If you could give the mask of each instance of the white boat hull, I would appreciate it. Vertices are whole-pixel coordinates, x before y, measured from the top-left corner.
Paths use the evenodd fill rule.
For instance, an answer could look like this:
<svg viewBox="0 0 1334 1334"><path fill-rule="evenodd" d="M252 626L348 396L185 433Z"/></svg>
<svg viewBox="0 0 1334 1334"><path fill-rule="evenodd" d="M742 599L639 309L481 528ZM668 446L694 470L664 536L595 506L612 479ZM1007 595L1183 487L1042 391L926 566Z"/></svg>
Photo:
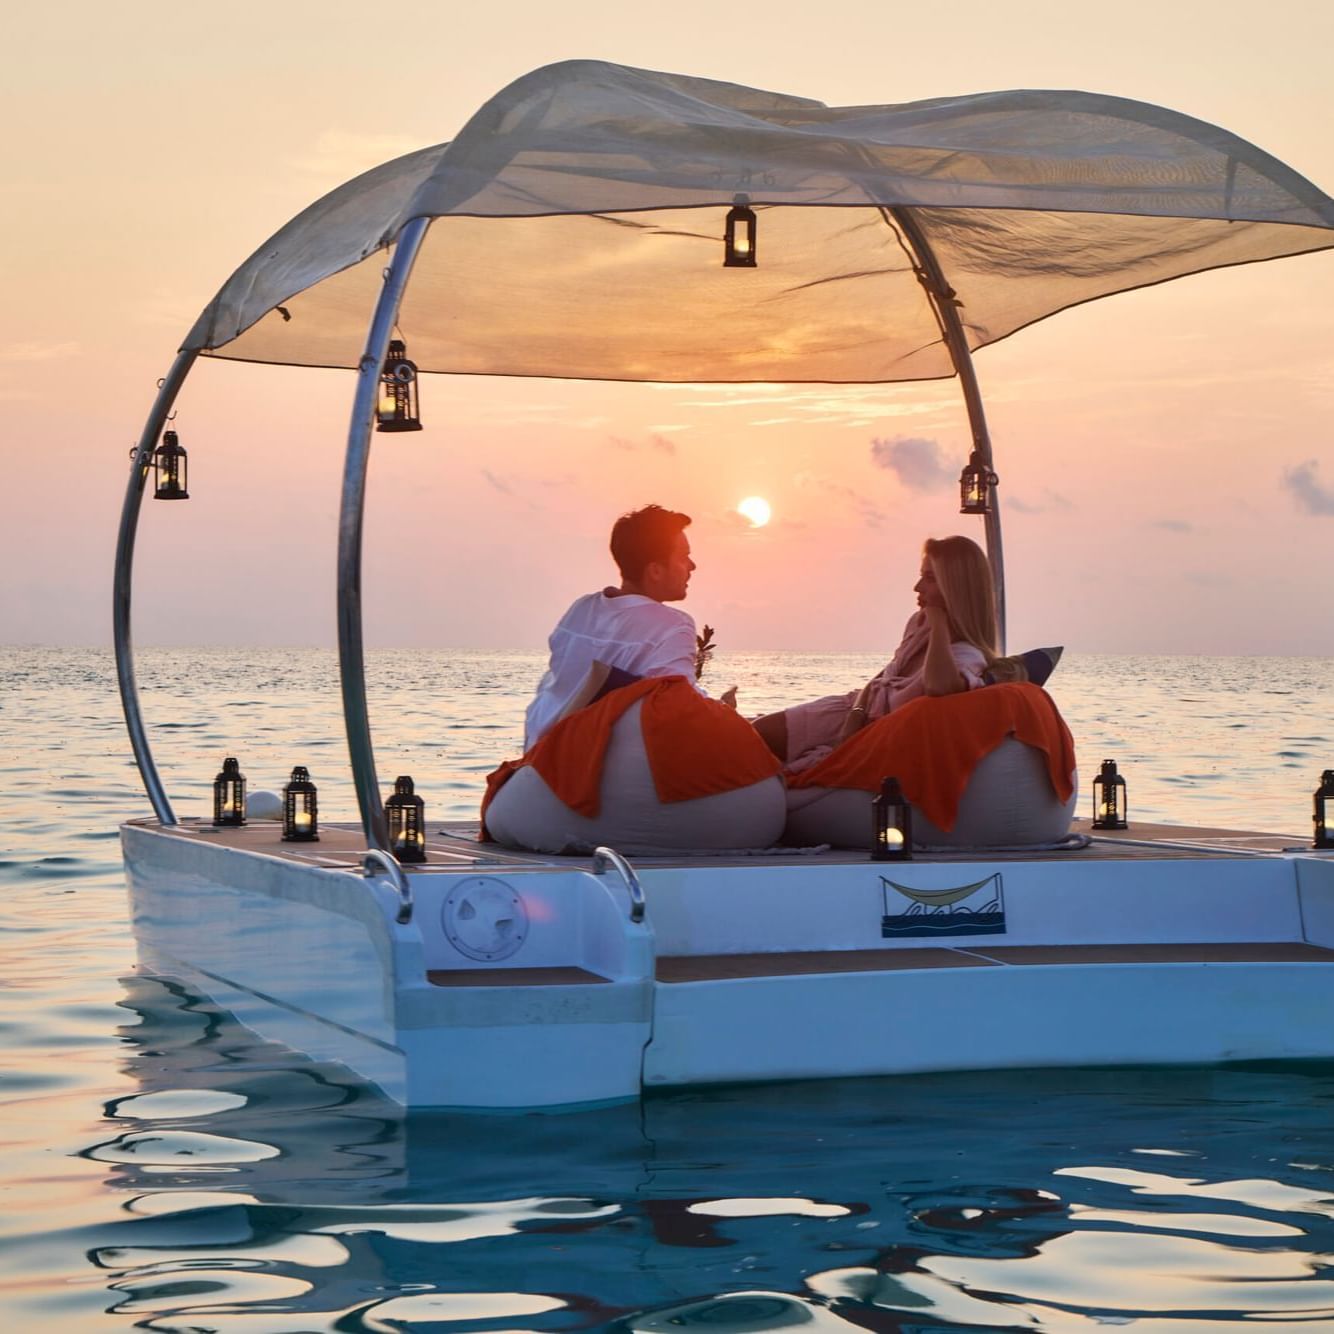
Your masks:
<svg viewBox="0 0 1334 1334"><path fill-rule="evenodd" d="M576 863L428 868L411 875L415 912L401 925L396 894L356 871L297 862L135 822L122 829L142 964L210 997L263 1037L349 1068L406 1106L549 1107L637 1098L645 1088L720 1082L878 1075L930 1070L1210 1062L1334 1056L1334 862L1310 855L1100 860L1074 855L999 861L760 861L639 867L649 913L634 923L622 885ZM946 908L934 906L972 884L978 891Z"/></svg>

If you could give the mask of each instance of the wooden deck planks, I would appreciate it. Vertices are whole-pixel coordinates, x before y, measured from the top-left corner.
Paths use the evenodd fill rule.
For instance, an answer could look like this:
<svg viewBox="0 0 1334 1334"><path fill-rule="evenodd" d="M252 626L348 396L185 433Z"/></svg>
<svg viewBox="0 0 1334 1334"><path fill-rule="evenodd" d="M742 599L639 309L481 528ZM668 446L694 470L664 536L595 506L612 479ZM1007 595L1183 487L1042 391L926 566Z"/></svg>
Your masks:
<svg viewBox="0 0 1334 1334"><path fill-rule="evenodd" d="M658 957L656 978L659 982L672 983L758 977L848 973L852 972L981 967L996 966L993 961L958 951L931 947L893 949L767 953Z"/></svg>
<svg viewBox="0 0 1334 1334"><path fill-rule="evenodd" d="M1038 946L974 946L971 952L1006 964L1019 965L1150 963L1334 963L1334 950L1299 942L1218 942L1214 943L1178 943Z"/></svg>
<svg viewBox="0 0 1334 1334"><path fill-rule="evenodd" d="M661 957L657 960L656 981L667 984L725 980L951 968L1100 964L1303 963L1334 964L1334 951L1300 942L1220 942L1208 943L973 947L966 949L928 947L839 951L806 951ZM431 985L509 987L549 985L585 985L609 982L607 978L576 967L433 970L426 974Z"/></svg>
<svg viewBox="0 0 1334 1334"><path fill-rule="evenodd" d="M1313 963L1334 964L1334 951L1298 942L1221 942L1217 943L1072 945L1066 946L973 946L958 950L932 947L843 951L780 952L726 955L666 956L657 960L657 981L668 984L748 978L989 966L1074 965L1086 964Z"/></svg>

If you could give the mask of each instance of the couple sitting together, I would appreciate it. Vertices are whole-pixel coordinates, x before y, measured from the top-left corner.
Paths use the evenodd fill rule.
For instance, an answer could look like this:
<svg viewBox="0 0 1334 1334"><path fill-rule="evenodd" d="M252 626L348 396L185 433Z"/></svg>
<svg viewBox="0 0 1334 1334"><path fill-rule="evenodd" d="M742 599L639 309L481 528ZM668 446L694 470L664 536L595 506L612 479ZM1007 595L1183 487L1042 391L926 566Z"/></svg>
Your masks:
<svg viewBox="0 0 1334 1334"><path fill-rule="evenodd" d="M914 611L891 662L859 690L815 700L748 721L737 712L735 686L716 700L696 681L700 647L693 618L669 604L685 598L693 569L686 516L652 504L616 520L609 544L622 581L576 600L550 635L550 664L526 713L525 755L490 774L482 812L484 838L542 852L580 851L604 842L626 851L756 848L788 840L854 845L863 841L867 796L892 772L912 801L921 801L927 828L949 830L974 767L1006 738L1015 737L1046 755L1044 770L1062 803L1070 797L1074 750L1048 696L1026 685L978 692L980 686L1026 680L1024 661L998 656L994 594L986 556L969 538L952 537L925 543ZM830 834L821 829L819 800L829 791L848 796L849 833ZM943 697L959 698L945 713L922 714ZM1004 697L1004 690L1031 691L1033 697Z"/></svg>
<svg viewBox="0 0 1334 1334"><path fill-rule="evenodd" d="M987 558L974 542L962 536L926 541L916 590L918 606L890 663L858 691L825 697L752 720L757 732L790 773L808 768L861 728L919 696L952 694L982 686L985 673L990 681L1026 679L1022 662L997 655L994 593ZM604 676L609 684L635 678L679 676L696 681L696 624L688 614L665 604L685 599L694 564L686 531L688 516L652 505L621 517L612 528L610 548L622 583L579 598L550 635L551 662L526 715L525 749L531 749L555 723L592 699L589 684ZM720 697L735 707L735 686Z"/></svg>

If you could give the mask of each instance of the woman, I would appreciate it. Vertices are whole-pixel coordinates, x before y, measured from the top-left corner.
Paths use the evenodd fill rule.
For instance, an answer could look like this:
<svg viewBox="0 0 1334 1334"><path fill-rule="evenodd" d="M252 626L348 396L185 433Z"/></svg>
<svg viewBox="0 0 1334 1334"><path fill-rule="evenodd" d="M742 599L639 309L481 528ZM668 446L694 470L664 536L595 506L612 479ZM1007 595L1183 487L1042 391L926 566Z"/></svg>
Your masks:
<svg viewBox="0 0 1334 1334"><path fill-rule="evenodd" d="M983 674L990 671L994 680L1024 680L1022 664L997 654L995 601L990 568L984 553L971 539L957 535L924 543L920 577L915 586L919 610L909 619L901 642L889 664L858 691L823 698L756 719L753 725L791 773L809 767L864 726L919 696L959 693L983 685Z"/></svg>

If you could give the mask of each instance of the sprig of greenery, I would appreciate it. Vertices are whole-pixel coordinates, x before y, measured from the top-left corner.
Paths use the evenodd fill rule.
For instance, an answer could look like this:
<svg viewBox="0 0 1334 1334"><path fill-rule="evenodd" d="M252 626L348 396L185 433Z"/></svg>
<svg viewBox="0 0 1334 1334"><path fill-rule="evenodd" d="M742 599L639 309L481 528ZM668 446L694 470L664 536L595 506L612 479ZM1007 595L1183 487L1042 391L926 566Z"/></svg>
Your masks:
<svg viewBox="0 0 1334 1334"><path fill-rule="evenodd" d="M714 632L712 627L706 624L701 633L697 633L696 640L695 674L696 680L701 679L706 668L709 664L716 645L713 639Z"/></svg>

